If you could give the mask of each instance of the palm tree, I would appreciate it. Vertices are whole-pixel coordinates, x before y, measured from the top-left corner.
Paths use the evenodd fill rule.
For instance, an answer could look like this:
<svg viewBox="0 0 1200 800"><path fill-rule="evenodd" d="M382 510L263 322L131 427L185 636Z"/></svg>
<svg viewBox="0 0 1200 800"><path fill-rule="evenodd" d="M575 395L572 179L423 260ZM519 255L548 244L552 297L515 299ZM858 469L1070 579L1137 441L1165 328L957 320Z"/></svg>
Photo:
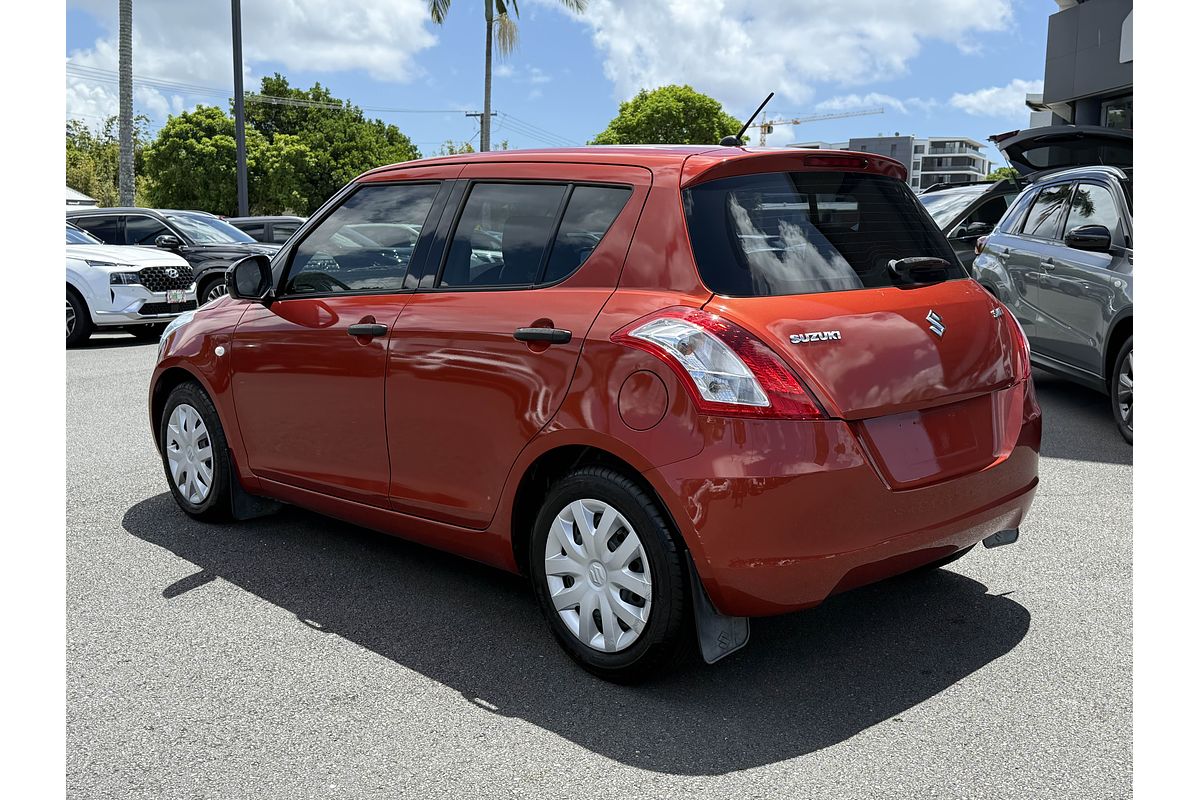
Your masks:
<svg viewBox="0 0 1200 800"><path fill-rule="evenodd" d="M119 163L118 173L119 203L123 206L132 206L134 201L133 115L132 110L132 0L120 0L119 5Z"/></svg>
<svg viewBox="0 0 1200 800"><path fill-rule="evenodd" d="M516 0L483 0L486 27L485 50L484 105L481 118L480 151L490 151L491 98L493 37L496 42L501 58L515 51L519 37L515 18L519 18L519 9ZM449 12L451 0L429 0L429 10L434 24L443 24ZM587 0L560 0L563 6L576 13L581 13L586 9Z"/></svg>

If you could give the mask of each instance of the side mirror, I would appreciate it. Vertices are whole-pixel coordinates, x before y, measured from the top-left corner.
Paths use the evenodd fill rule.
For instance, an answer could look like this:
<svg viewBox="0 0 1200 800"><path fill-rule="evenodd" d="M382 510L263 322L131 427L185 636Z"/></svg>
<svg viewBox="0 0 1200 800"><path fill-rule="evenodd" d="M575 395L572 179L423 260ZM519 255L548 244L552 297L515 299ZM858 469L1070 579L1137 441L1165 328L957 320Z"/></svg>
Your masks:
<svg viewBox="0 0 1200 800"><path fill-rule="evenodd" d="M1097 252L1107 252L1111 247L1111 235L1109 230L1106 226L1096 225L1085 225L1074 228L1067 232L1064 242L1067 246L1074 249Z"/></svg>
<svg viewBox="0 0 1200 800"><path fill-rule="evenodd" d="M179 250L182 246L182 241L177 237L170 234L159 235L155 239L155 246L162 249L173 250Z"/></svg>
<svg viewBox="0 0 1200 800"><path fill-rule="evenodd" d="M994 228L994 224L980 221L971 223L965 227L964 232L965 238L973 238L989 234Z"/></svg>
<svg viewBox="0 0 1200 800"><path fill-rule="evenodd" d="M269 304L273 294L273 280L270 257L259 254L245 257L234 263L227 271L226 281L228 293L231 297L255 301Z"/></svg>

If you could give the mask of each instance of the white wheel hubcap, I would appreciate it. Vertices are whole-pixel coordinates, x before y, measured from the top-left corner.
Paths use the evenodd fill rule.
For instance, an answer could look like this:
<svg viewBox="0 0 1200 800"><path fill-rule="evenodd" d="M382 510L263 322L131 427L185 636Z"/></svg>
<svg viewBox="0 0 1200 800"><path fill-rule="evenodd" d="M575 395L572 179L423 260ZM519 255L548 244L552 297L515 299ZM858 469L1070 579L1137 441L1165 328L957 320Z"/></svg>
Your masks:
<svg viewBox="0 0 1200 800"><path fill-rule="evenodd" d="M179 404L172 413L167 428L165 447L172 480L183 497L193 504L201 504L210 493L213 477L213 458L211 441L206 427L198 411L188 404Z"/></svg>
<svg viewBox="0 0 1200 800"><path fill-rule="evenodd" d="M561 510L552 523L545 547L545 573L551 601L565 625L580 641L599 651L616 652L627 648L637 640L649 619L651 607L651 580L646 553L638 536L623 515L610 505L600 500L582 499L573 502Z"/></svg>

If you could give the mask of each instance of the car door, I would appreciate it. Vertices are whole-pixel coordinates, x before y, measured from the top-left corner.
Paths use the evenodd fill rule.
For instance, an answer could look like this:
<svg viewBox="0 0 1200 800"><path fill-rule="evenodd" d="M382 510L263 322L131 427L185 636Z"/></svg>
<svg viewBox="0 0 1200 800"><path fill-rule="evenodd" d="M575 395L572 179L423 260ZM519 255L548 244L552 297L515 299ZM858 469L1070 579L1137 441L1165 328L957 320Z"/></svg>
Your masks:
<svg viewBox="0 0 1200 800"><path fill-rule="evenodd" d="M388 439L392 460L391 498L395 510L469 528L484 529L493 515L508 473L521 450L553 416L566 395L586 333L614 289L652 177L646 169L618 166L496 163L468 166L435 238L421 287L393 325L387 379Z"/></svg>
<svg viewBox="0 0 1200 800"><path fill-rule="evenodd" d="M1048 185L1038 190L1015 236L1008 238L1007 271L1013 283L1014 291L1019 299L1013 307L1014 314L1022 326L1034 351L1042 353L1043 313L1041 307L1042 280L1046 270L1043 263L1053 256L1055 243L1060 233L1064 210L1071 192L1071 183Z"/></svg>
<svg viewBox="0 0 1200 800"><path fill-rule="evenodd" d="M129 214L124 216L125 239L124 244L152 247L156 246L157 237L163 235L179 236L174 230L158 219L149 215L137 214Z"/></svg>
<svg viewBox="0 0 1200 800"><path fill-rule="evenodd" d="M1043 261L1040 294L1040 309L1043 317L1040 353L1101 378L1104 374L1103 352L1109 321L1126 277L1119 269L1131 257L1127 228L1122 221L1122 199L1099 181L1082 181L1074 186L1062 234L1051 246L1052 250ZM1068 247L1064 241L1066 232L1084 225L1101 225L1109 229L1113 246L1106 252L1092 252Z"/></svg>
<svg viewBox="0 0 1200 800"><path fill-rule="evenodd" d="M347 238L343 232L349 226L366 221L412 224L420 231L444 200L440 181L421 181L361 184L347 191L282 259L277 300L267 305L253 305L243 315L233 338L233 393L250 469L263 478L369 505L386 506L390 470L384 413L384 380L389 330L409 298L416 281L409 269L415 255L380 246L362 237Z"/></svg>

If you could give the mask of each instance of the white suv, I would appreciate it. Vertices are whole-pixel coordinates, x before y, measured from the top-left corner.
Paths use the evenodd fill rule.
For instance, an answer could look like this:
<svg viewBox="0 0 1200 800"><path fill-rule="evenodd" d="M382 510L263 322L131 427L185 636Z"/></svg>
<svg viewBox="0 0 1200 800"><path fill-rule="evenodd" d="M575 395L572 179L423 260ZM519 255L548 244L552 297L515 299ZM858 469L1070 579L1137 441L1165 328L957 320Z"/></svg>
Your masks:
<svg viewBox="0 0 1200 800"><path fill-rule="evenodd" d="M158 248L105 245L89 234L66 223L66 342L68 347L80 344L98 327L123 327L138 338L157 339L166 323L184 311L196 308L196 289L191 268L181 256Z"/></svg>

